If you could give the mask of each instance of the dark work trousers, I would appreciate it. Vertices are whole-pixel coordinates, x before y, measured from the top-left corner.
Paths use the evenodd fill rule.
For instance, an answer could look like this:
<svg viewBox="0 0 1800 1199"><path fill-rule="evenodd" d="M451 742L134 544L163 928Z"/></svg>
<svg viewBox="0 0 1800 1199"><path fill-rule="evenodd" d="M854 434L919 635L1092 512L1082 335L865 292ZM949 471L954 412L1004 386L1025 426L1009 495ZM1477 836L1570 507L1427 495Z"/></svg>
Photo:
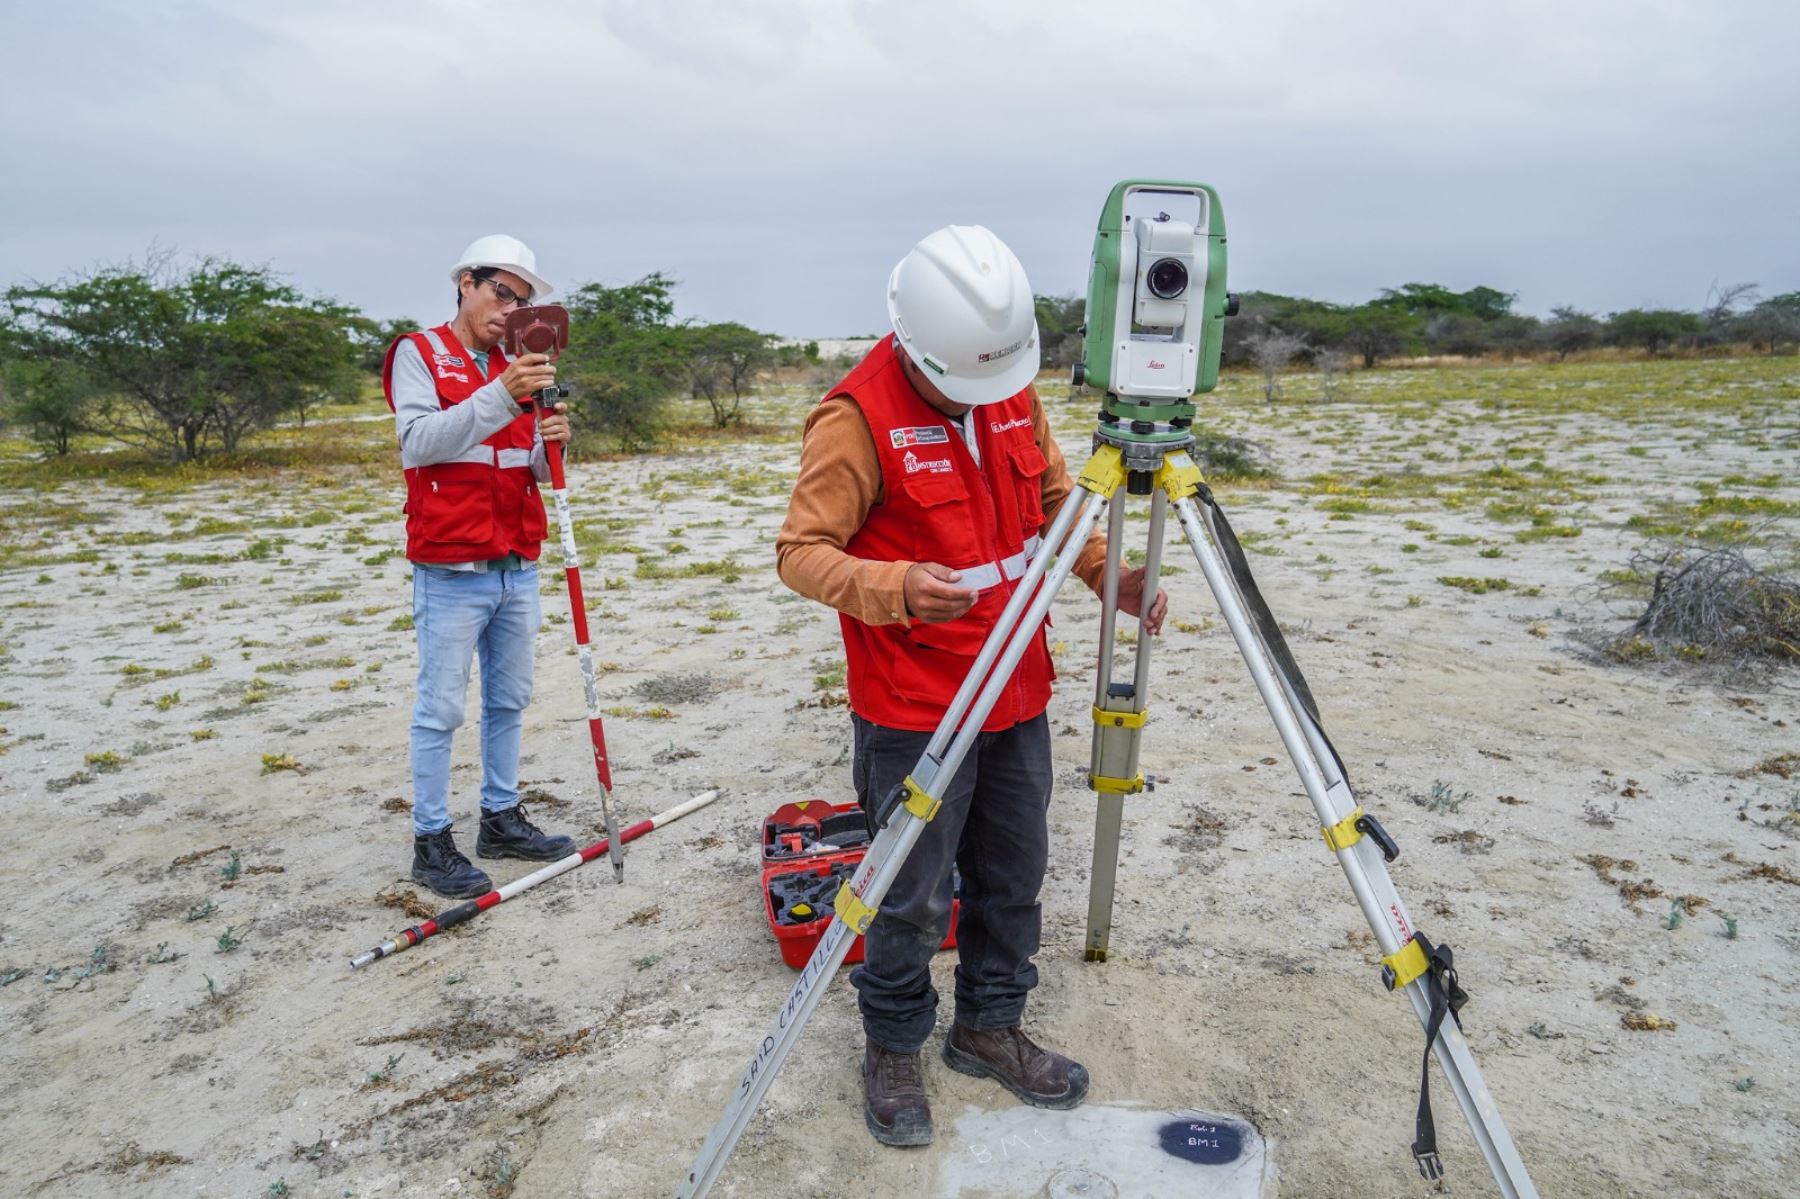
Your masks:
<svg viewBox="0 0 1800 1199"><path fill-rule="evenodd" d="M1040 715L1006 730L979 734L882 903L865 940L865 962L851 971L867 1036L888 1050L918 1052L935 1027L937 995L930 978L930 962L947 934L952 903L952 865L961 872L962 893L957 932L959 963L955 973L955 1020L984 1030L1019 1025L1028 993L1039 979L1032 957L1040 947L1041 911L1038 898L1047 863L1047 811L1053 783L1047 717ZM854 715L854 780L859 801L870 813L915 767L932 734L881 727Z"/></svg>

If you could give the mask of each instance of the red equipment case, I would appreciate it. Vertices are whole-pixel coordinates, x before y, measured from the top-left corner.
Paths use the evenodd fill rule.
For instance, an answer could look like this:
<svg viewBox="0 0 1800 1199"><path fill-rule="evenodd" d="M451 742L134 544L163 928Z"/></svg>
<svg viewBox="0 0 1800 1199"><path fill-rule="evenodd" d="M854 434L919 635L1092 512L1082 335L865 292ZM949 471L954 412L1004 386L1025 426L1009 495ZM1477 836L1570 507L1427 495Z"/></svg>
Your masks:
<svg viewBox="0 0 1800 1199"><path fill-rule="evenodd" d="M855 826L862 825L862 811L857 803L832 804L820 799L785 804L763 821L761 889L767 920L786 964L796 969L804 966L813 953L833 912L830 902L837 888L822 889L822 902L813 905L813 918L788 924L779 919L777 909L787 903L775 894L775 880L810 874L822 878L835 874L847 880L859 865L867 849L866 825L859 838L854 838ZM857 839L862 843L834 846L824 840L827 821L851 830L840 839ZM954 947L960 900L953 900L949 930L942 948ZM846 963L862 962L864 955L863 937L858 936L846 957ZM855 820L833 820L855 813Z"/></svg>

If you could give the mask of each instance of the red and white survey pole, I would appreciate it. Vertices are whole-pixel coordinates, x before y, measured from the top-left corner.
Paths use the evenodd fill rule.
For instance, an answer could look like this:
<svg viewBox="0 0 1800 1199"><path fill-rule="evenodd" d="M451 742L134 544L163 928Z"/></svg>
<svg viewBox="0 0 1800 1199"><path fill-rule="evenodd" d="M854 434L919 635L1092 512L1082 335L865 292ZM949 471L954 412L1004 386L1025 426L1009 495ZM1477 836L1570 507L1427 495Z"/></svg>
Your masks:
<svg viewBox="0 0 1800 1199"><path fill-rule="evenodd" d="M623 882L622 840L611 803L612 782L599 705L597 675L591 650L576 547L565 481L561 442L546 441L545 445L558 521L564 568L571 608L571 620L580 663L595 770L600 789L600 800L610 857L616 881ZM537 404L541 418L543 404Z"/></svg>
<svg viewBox="0 0 1800 1199"><path fill-rule="evenodd" d="M567 493L561 442L544 442L559 530L561 550L571 609L571 619L583 681L588 724L608 850L617 883L623 881L622 841L612 804L612 781L599 705L597 675L592 656L577 551ZM569 320L567 310L556 304L515 308L508 314L504 336L510 354L542 353L554 361L568 345ZM566 386L555 385L532 394L531 402L538 419L568 392Z"/></svg>
<svg viewBox="0 0 1800 1199"><path fill-rule="evenodd" d="M351 959L350 968L355 970L413 947L444 930L466 921L520 893L578 867L612 849L616 839L609 837L477 898L447 910L421 924L403 930L387 941ZM634 841L655 829L679 819L713 802L721 793L715 789L703 793L657 815L626 828L617 840Z"/></svg>

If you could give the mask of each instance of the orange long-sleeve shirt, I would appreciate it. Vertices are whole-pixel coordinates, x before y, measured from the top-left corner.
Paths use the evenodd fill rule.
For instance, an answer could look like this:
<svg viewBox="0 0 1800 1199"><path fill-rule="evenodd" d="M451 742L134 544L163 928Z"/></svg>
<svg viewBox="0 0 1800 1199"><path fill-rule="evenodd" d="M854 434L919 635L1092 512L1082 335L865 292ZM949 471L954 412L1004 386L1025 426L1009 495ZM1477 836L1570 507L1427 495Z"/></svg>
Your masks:
<svg viewBox="0 0 1800 1199"><path fill-rule="evenodd" d="M778 575L791 589L871 625L910 623L904 599L904 579L913 561L870 561L849 555L844 548L862 526L871 508L885 500L879 459L868 424L853 400L841 395L818 405L806 419L800 469L776 546ZM1053 438L1040 400L1033 390L1032 416L1036 438L1048 466L1041 477L1046 529L1073 488L1063 454ZM1078 554L1072 572L1097 592L1105 569L1105 536L1095 531Z"/></svg>

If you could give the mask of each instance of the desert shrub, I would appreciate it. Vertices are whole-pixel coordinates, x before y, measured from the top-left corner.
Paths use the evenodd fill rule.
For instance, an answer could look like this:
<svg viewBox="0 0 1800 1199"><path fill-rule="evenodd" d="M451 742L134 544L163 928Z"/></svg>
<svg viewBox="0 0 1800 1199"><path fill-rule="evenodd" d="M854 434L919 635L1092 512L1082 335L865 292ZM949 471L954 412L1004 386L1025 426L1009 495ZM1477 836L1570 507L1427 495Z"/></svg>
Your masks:
<svg viewBox="0 0 1800 1199"><path fill-rule="evenodd" d="M1603 587L1611 595L1628 595L1635 586L1641 599L1642 580L1650 580L1650 593L1643 610L1627 630L1595 639L1595 647L1614 661L1672 660L1707 663L1725 669L1800 663L1800 583L1757 565L1739 548L1667 547L1635 554L1625 570L1610 573Z"/></svg>

